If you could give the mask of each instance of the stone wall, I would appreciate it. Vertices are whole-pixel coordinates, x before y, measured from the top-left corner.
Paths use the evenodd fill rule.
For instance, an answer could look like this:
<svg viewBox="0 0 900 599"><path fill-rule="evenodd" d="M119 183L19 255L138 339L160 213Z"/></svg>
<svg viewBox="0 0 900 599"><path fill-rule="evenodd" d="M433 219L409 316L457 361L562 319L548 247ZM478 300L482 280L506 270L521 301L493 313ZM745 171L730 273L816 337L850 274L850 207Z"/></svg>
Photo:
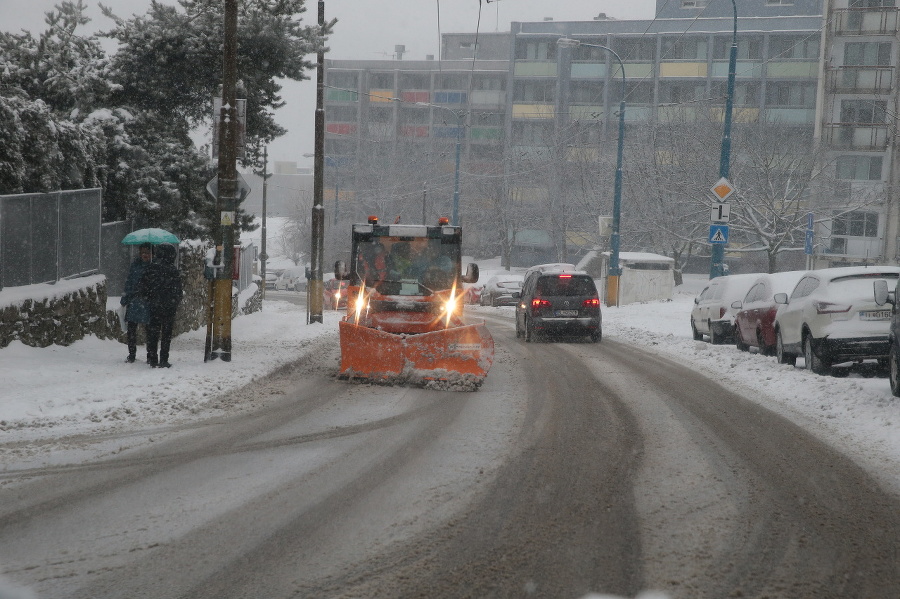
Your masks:
<svg viewBox="0 0 900 599"><path fill-rule="evenodd" d="M103 274L84 278L59 282L55 285L33 285L26 288L11 288L0 290L0 301L7 294L14 299L0 303L0 329L0 348L5 347L15 340L34 347L46 347L50 345L68 345L89 335L105 339L116 339L125 344L125 334L122 328L118 311L107 308L107 283ZM178 309L174 331L176 335L206 326L206 321L209 292L209 282L203 276L205 248L180 246L180 265L185 295ZM258 286L253 293L244 295L243 305L239 305L238 298L234 298L234 315L261 310L261 291ZM33 290L36 297L16 298L24 291ZM139 343L143 344L144 327L139 327Z"/></svg>

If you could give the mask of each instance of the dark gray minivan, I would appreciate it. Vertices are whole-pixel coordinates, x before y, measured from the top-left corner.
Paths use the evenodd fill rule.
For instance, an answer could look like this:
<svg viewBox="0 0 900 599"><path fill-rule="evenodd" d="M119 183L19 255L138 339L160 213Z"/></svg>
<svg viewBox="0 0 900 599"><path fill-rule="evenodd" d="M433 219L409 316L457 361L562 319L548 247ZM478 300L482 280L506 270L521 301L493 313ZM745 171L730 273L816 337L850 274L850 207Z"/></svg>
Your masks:
<svg viewBox="0 0 900 599"><path fill-rule="evenodd" d="M517 337L523 337L528 342L535 340L538 336L588 336L594 343L602 339L602 317L598 292L593 279L583 271L535 270L527 273L515 310Z"/></svg>

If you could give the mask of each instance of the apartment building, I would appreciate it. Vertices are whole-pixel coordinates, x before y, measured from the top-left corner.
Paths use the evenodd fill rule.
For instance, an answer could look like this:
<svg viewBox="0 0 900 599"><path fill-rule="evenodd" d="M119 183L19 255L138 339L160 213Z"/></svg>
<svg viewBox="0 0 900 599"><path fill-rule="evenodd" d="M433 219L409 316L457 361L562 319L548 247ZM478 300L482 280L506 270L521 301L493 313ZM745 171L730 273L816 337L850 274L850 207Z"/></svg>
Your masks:
<svg viewBox="0 0 900 599"><path fill-rule="evenodd" d="M509 224L476 207L489 203L498 192L526 207L565 196L567 182L551 176L519 177L518 162L547 160L557 131L575 122L582 126L589 141L614 138L622 76L611 53L589 46L561 49L557 40L568 38L613 49L625 63L626 125L664 122L692 111L692 100L725 98L734 22L730 4L703 0L659 1L656 20L620 21L601 15L585 21L512 23L509 31L476 41L474 34L444 34L441 58L425 60L326 61L326 153L335 168L326 170L326 182L340 176L341 198L358 219L368 210L387 216L395 212L430 219L429 212L447 214L455 173L462 172L463 223L480 244ZM892 122L896 107L897 9L880 0L835 0L827 7L815 0L738 0L738 54L734 100L735 127L769 123L822 139L832 146L828 168L834 168L838 192L848 199L869 198L862 209L847 210L809 198L815 224L814 263L820 266L897 259L898 217L887 193L900 175L892 165ZM570 260L596 241L595 224L575 214L567 223L550 222L560 207L550 205L546 224L516 230L522 261L557 260L560 242ZM565 232L553 239L552 228Z"/></svg>
<svg viewBox="0 0 900 599"><path fill-rule="evenodd" d="M820 86L821 100L819 134L832 148L831 157L836 169L839 196L855 207L849 211L840 204L816 210L816 265L821 266L843 264L884 263L896 264L900 258L899 224L900 220L895 192L900 174L897 163L896 120L898 96L897 66L900 62L900 46L897 35L900 30L899 12L894 0L830 0L828 4L828 20L824 30L823 75Z"/></svg>

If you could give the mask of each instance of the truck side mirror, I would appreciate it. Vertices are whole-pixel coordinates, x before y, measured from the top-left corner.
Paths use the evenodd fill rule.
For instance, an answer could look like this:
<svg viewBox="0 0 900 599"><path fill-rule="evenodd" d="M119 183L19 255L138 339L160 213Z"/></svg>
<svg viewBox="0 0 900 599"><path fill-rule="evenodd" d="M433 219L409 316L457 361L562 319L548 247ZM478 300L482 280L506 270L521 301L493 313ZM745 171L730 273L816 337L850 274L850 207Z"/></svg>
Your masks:
<svg viewBox="0 0 900 599"><path fill-rule="evenodd" d="M890 297L890 293L887 281L882 279L880 279L873 282L874 294L874 298L877 305L882 306L886 304L894 305L896 299Z"/></svg>
<svg viewBox="0 0 900 599"><path fill-rule="evenodd" d="M466 274L462 278L462 283L476 283L479 278L479 269L478 265L474 263L470 263L467 268Z"/></svg>

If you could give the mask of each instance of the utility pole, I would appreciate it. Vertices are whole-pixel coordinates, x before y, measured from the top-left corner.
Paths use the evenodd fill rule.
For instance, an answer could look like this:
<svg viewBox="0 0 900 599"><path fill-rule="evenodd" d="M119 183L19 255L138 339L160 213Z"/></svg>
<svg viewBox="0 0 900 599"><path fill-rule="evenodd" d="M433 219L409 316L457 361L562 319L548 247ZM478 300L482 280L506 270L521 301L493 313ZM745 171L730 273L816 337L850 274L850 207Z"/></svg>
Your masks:
<svg viewBox="0 0 900 599"><path fill-rule="evenodd" d="M262 296L265 300L266 290L267 260L266 246L267 192L267 180L269 176L267 170L267 146L265 146L263 152L264 169L263 174L262 203L261 245L261 252L260 256L262 281L263 287Z"/></svg>
<svg viewBox="0 0 900 599"><path fill-rule="evenodd" d="M314 164L314 180L312 217L311 278L308 283L309 322L323 323L323 272L324 250L324 164L324 135L325 123L324 100L324 40L325 22L324 0L318 0L318 22L320 29L320 47L317 54L317 79L316 108L314 126L314 143L315 147Z"/></svg>
<svg viewBox="0 0 900 599"><path fill-rule="evenodd" d="M232 275L234 267L234 231L238 189L236 164L237 152L237 110L236 106L237 68L237 0L225 0L224 23L222 107L219 116L219 151L217 181L216 212L219 217L218 227L213 228L215 255L213 262L214 278L212 282L212 321L206 326L211 327L210 341L204 361L217 358L227 361L231 360L232 341L231 337L232 303Z"/></svg>

